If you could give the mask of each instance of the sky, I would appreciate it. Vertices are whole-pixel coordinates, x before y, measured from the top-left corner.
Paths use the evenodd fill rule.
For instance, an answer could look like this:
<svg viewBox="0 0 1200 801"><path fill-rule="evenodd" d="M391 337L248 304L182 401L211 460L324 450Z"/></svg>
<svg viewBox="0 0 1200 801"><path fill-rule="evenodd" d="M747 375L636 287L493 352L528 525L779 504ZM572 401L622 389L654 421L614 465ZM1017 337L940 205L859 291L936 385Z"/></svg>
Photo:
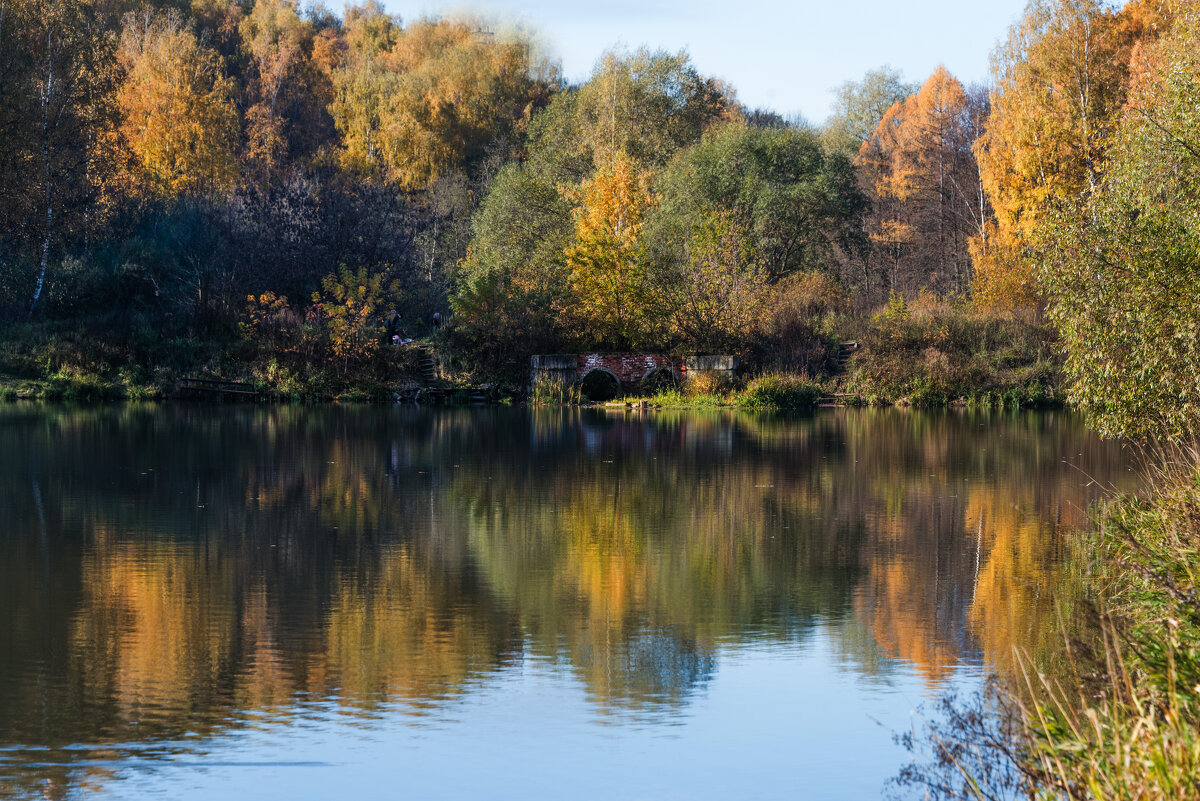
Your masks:
<svg viewBox="0 0 1200 801"><path fill-rule="evenodd" d="M829 113L834 90L845 81L858 79L868 70L887 64L901 70L908 81L922 81L941 63L964 83L987 82L989 55L1024 9L1025 0L771 0L613 0L582 4L564 0L385 0L381 4L405 21L472 11L501 21L515 21L535 30L570 82L579 82L587 78L600 55L614 45L687 50L699 72L726 80L736 88L741 102L749 108L770 108L786 117L798 113L813 123L821 123Z"/></svg>

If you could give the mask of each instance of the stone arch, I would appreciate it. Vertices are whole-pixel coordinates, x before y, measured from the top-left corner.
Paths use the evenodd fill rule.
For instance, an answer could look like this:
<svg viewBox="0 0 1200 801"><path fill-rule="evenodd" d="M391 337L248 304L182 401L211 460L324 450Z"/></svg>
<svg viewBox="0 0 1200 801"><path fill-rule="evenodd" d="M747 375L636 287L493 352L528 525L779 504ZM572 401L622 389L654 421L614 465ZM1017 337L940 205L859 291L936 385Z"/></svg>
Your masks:
<svg viewBox="0 0 1200 801"><path fill-rule="evenodd" d="M647 370L639 382L639 387L651 392L669 388L677 388L681 382L676 370L669 365L656 365Z"/></svg>
<svg viewBox="0 0 1200 801"><path fill-rule="evenodd" d="M577 385L586 400L601 401L614 399L622 394L622 386L619 377L612 371L604 367L593 367L585 372L580 378Z"/></svg>

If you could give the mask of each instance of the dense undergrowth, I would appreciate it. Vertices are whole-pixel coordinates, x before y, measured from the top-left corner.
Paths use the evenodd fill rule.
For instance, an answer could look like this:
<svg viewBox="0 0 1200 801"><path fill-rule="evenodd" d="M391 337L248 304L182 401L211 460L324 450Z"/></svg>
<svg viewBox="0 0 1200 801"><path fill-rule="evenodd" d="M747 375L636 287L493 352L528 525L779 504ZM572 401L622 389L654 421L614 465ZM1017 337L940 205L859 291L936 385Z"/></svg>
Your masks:
<svg viewBox="0 0 1200 801"><path fill-rule="evenodd" d="M1026 712L1033 736L1031 758L1048 782L1074 798L1121 799L1169 799L1200 798L1200 599L1196 566L1200 565L1200 452L1175 448L1155 457L1151 480L1153 491L1149 498L1115 498L1100 510L1093 548L1099 556L1100 593L1106 607L1096 621L1097 636L1084 643L1073 685L1046 685L1044 701Z"/></svg>
<svg viewBox="0 0 1200 801"><path fill-rule="evenodd" d="M125 336L95 334L85 325L69 327L46 324L13 327L0 342L0 397L9 400L23 398L54 401L87 401L159 399L175 396L179 380L185 377L217 378L250 384L262 399L315 401L336 399L374 401L392 400L396 390L411 384L419 372L415 348L376 347L341 359L329 349L280 349L261 337L244 338L226 334L162 336L146 328Z"/></svg>
<svg viewBox="0 0 1200 801"><path fill-rule="evenodd" d="M918 406L1025 407L1061 403L1055 340L1045 326L1018 316L981 312L962 301L938 301L923 297L908 305L898 297L875 315L819 310L755 342L741 356L748 369L735 381L708 374L692 377L684 386L662 388L637 399L672 408L736 407L749 409L810 408L822 397L835 396L849 404L897 404ZM236 329L162 331L149 326L118 327L106 320L85 320L68 325L48 322L10 326L0 340L0 397L92 401L170 397L184 376L214 377L250 383L264 400L390 400L421 379L418 349L388 347L380 324L372 321L347 334L332 323L271 300L251 305L248 321ZM486 384L506 387L496 397L524 398L521 376L504 372L490 373L456 350L452 334L418 342L438 352L448 389ZM580 403L589 399L576 388L542 385L531 388L529 401L546 404ZM840 341L860 343L841 370L834 356Z"/></svg>
<svg viewBox="0 0 1200 801"><path fill-rule="evenodd" d="M982 407L1039 407L1061 403L1061 361L1054 332L1028 314L980 312L965 302L939 301L924 296L909 305L902 296L893 295L887 306L860 329L859 348L850 365L849 390L868 402L884 402L936 407L957 404Z"/></svg>

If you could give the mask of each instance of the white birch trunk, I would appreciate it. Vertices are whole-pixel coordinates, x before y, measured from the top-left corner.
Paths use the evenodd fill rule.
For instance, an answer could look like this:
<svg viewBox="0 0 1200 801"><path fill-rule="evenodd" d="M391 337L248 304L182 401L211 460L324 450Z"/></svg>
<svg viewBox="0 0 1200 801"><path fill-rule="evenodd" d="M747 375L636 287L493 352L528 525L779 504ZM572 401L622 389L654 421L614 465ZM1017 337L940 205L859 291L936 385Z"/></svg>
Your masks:
<svg viewBox="0 0 1200 801"><path fill-rule="evenodd" d="M47 270L53 222L53 198L51 178L49 119L49 106L53 90L54 74L54 55L52 43L52 34L47 32L47 73L41 99L43 122L43 156L46 215L46 223L39 274L29 311L29 317L32 318L43 290Z"/></svg>

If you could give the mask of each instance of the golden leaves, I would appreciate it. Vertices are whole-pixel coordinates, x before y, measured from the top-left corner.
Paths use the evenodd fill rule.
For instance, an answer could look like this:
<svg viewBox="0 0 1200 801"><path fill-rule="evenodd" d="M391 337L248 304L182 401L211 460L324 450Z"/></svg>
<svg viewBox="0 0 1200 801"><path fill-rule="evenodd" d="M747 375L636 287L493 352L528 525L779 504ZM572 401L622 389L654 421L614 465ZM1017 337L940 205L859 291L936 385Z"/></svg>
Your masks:
<svg viewBox="0 0 1200 801"><path fill-rule="evenodd" d="M167 197L223 191L231 186L237 175L236 147L240 124L234 100L235 84L225 73L217 53L204 46L176 13L157 15L147 12L126 16L118 56L127 73L118 97L123 114L122 133L140 168L148 193Z"/></svg>
<svg viewBox="0 0 1200 801"><path fill-rule="evenodd" d="M569 307L563 310L578 330L586 329L599 339L615 346L630 346L644 335L650 290L639 236L647 213L657 203L649 188L650 173L637 171L626 157L618 156L608 168L598 171L593 178L571 191L579 204L575 210L575 242L565 250L572 294Z"/></svg>
<svg viewBox="0 0 1200 801"><path fill-rule="evenodd" d="M977 276L973 292L985 305L1009 307L1037 304L1032 264L1019 243L1031 241L1043 214L1056 204L1094 193L1099 185L1108 145L1126 95L1130 62L1138 36L1154 26L1139 23L1157 18L1143 3L1134 3L1118 14L1095 1L1078 2L1042 2L1031 4L1022 20L1011 29L1008 40L992 58L997 87L991 94L992 108L986 130L974 146L982 183L996 216L995 231L978 233L972 244Z"/></svg>
<svg viewBox="0 0 1200 801"><path fill-rule="evenodd" d="M874 206L867 222L868 237L874 244L879 268L886 269L888 290L912 290L933 283L943 290L964 290L969 265L966 240L987 215L979 199L977 169L970 150L982 104L968 96L961 83L940 65L917 92L891 106L868 141L863 143L856 162Z"/></svg>
<svg viewBox="0 0 1200 801"><path fill-rule="evenodd" d="M334 77L338 97L330 110L343 137L343 164L352 170L386 177L409 189L422 189L462 166L497 136L515 129L524 114L532 84L528 67L528 44L522 40L494 41L463 21L421 20L401 30L396 27L374 47L352 56ZM365 35L356 28L348 33L352 40Z"/></svg>

